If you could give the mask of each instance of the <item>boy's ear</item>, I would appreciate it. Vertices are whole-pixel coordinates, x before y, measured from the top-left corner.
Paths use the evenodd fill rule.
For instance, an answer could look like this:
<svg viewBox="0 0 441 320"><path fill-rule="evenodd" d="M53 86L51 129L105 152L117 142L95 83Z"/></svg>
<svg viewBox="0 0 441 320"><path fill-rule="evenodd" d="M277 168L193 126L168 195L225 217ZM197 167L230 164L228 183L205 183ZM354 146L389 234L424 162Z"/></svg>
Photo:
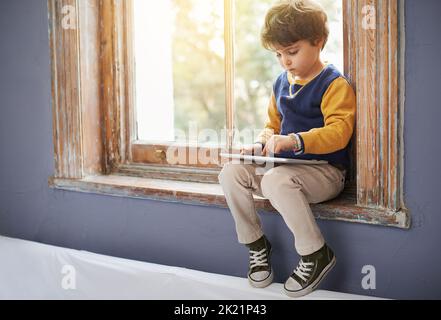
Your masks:
<svg viewBox="0 0 441 320"><path fill-rule="evenodd" d="M322 48L323 50L324 42L325 40L322 38L320 39L318 39L314 41L314 46L319 46L321 50Z"/></svg>

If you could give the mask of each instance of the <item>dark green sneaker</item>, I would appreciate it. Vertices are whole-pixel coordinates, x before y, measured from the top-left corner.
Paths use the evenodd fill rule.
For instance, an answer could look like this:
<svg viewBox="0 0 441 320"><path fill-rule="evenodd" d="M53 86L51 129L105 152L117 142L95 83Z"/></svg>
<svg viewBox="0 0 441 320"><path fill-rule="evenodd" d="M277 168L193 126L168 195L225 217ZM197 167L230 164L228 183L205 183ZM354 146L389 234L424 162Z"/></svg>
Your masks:
<svg viewBox="0 0 441 320"><path fill-rule="evenodd" d="M292 274L284 284L284 289L286 294L291 297L300 297L310 293L315 290L328 273L334 266L336 263L336 258L332 250L325 244L320 250L310 255L301 257L299 264Z"/></svg>
<svg viewBox="0 0 441 320"><path fill-rule="evenodd" d="M270 242L264 236L260 240L255 242L255 245L246 245L250 248L249 253L250 262L248 274L247 276L250 284L254 287L259 288L263 288L271 284L273 280L274 276L270 261L272 249Z"/></svg>

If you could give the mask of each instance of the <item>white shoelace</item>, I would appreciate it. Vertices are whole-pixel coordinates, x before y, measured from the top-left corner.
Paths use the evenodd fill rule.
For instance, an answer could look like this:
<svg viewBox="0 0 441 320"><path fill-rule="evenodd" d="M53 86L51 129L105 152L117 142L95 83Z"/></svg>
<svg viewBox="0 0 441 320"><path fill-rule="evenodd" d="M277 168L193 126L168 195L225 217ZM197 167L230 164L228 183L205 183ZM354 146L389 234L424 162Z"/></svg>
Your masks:
<svg viewBox="0 0 441 320"><path fill-rule="evenodd" d="M253 268L259 266L268 266L267 257L266 253L267 249L265 248L261 249L263 250L257 251L250 250L250 255L251 253L250 260L250 267Z"/></svg>
<svg viewBox="0 0 441 320"><path fill-rule="evenodd" d="M302 259L294 272L299 278L306 282L307 280L306 276L307 277L309 278L311 274L310 273L313 269L311 268L315 265L314 264L313 262L304 262Z"/></svg>

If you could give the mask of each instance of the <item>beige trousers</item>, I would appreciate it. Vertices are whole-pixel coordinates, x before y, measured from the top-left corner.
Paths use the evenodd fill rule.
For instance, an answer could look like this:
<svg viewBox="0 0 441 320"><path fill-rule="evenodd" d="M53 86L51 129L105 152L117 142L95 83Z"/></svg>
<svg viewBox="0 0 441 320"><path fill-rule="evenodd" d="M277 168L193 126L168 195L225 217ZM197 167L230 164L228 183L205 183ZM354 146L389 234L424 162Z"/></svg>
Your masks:
<svg viewBox="0 0 441 320"><path fill-rule="evenodd" d="M295 239L294 245L299 255L308 255L320 249L325 243L324 239L314 217L309 204L323 202L334 198L343 190L345 182L345 172L329 164L321 165L305 165L301 164L289 165L276 165L271 167L254 164L230 163L225 164L219 175L219 181L223 189L227 203L234 219L239 242L245 244L251 243L259 239L263 234L261 222L254 205L253 194L266 198L270 201L273 207L280 213Z"/></svg>

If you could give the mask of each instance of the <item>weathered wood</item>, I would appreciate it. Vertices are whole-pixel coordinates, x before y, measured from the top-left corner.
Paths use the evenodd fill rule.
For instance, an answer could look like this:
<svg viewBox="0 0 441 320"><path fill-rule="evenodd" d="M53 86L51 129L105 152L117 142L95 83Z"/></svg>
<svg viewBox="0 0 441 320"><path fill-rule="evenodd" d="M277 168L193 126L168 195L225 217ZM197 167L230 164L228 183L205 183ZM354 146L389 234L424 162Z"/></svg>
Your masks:
<svg viewBox="0 0 441 320"><path fill-rule="evenodd" d="M344 4L345 24L345 72L355 86L357 97L357 130L356 134L357 196L359 205L384 208L394 211L400 210L402 203L400 164L401 133L400 120L398 81L399 81L398 58L399 49L398 18L398 0L345 0ZM366 18L372 12L366 8L375 8L375 23L373 28L368 27L370 21Z"/></svg>
<svg viewBox="0 0 441 320"><path fill-rule="evenodd" d="M100 66L98 62L100 57L100 10L99 1L95 0L82 0L78 2L79 12L78 17L79 21L80 39L80 74L81 96L81 123L83 155L83 175L94 175L103 173L104 157L104 144L101 127L100 96Z"/></svg>
<svg viewBox="0 0 441 320"><path fill-rule="evenodd" d="M388 108L383 112L389 115L387 135L382 135L383 145L387 143L388 147L385 151L389 155L388 160L388 166L385 170L384 174L387 178L387 186L382 189L386 190L384 198L384 207L394 210L399 210L404 206L403 195L401 188L402 164L400 157L403 157L402 142L402 127L399 125L403 116L400 107L400 89L404 93L405 86L404 82L400 85L399 55L400 57L399 14L399 0L386 1L388 5L388 16L389 20L383 23L389 23L389 41L388 45L389 51L389 58L388 69L383 69L383 73L389 73L388 88Z"/></svg>
<svg viewBox="0 0 441 320"><path fill-rule="evenodd" d="M343 4L343 43L344 65L344 74L354 89L356 89L357 82L356 72L357 68L356 63L356 49L358 45L355 31L357 27L357 22L356 15L352 14L355 0L342 0ZM352 156L349 171L347 175L347 180L350 185L356 187L357 179L357 134L355 129L353 137L351 140L352 152Z"/></svg>
<svg viewBox="0 0 441 320"><path fill-rule="evenodd" d="M132 0L101 0L101 86L101 110L103 117L103 134L105 138L105 152L106 156L105 169L106 174L111 173L114 167L129 160L131 150L128 143L136 138L134 95L134 76L131 28L131 20Z"/></svg>
<svg viewBox="0 0 441 320"><path fill-rule="evenodd" d="M100 70L98 62L99 56L99 0L48 0L49 14L49 29L51 49L52 81L53 130L54 144L55 176L69 178L81 178L85 175L103 173L103 141L101 133L100 94Z"/></svg>
<svg viewBox="0 0 441 320"><path fill-rule="evenodd" d="M81 93L80 78L79 43L78 6L76 0L48 0L49 18L49 29L51 58L52 80L52 94L53 128L55 177L76 178L82 178L83 174L82 134L81 127ZM63 27L63 20L67 14L72 18L68 22L65 18ZM69 8L68 12L64 8Z"/></svg>
<svg viewBox="0 0 441 320"><path fill-rule="evenodd" d="M197 183L193 182L171 181L160 179L149 179L133 177L124 177L112 175L105 176L92 176L80 180L76 179L51 179L49 183L51 187L59 189L81 192L146 199L193 204L213 206L227 207L224 195L220 185L216 184ZM347 221L353 222L395 227L400 228L408 228L409 224L408 215L404 212L386 212L382 210L371 208L359 207L341 198L337 198L333 200L325 203L311 205L313 212L317 218ZM277 213L268 200L260 197L254 196L256 210Z"/></svg>
<svg viewBox="0 0 441 320"><path fill-rule="evenodd" d="M112 166L120 160L119 144L120 120L120 115L118 102L119 94L117 83L117 44L115 40L116 32L116 24L115 1L111 0L102 0L100 3L101 27L100 49L101 51L100 57L101 83L101 108L103 132L105 143L105 174L109 174L112 170Z"/></svg>
<svg viewBox="0 0 441 320"><path fill-rule="evenodd" d="M165 167L162 165L148 165L131 164L127 165L121 165L114 169L113 174L117 175L126 176L145 178L160 179L180 181L186 181L219 184L218 177L221 168L215 169L209 169L196 168L185 166L173 166Z"/></svg>
<svg viewBox="0 0 441 320"><path fill-rule="evenodd" d="M134 43L134 28L133 24L134 20L133 4L133 0L126 0L124 3L123 12L124 22L122 26L124 34L123 42L121 47L122 51L121 55L125 58L125 65L124 84L126 88L126 92L124 110L124 119L123 123L124 127L124 137L121 144L121 152L124 156L121 163L127 163L132 161L132 152L131 143L138 139L137 125L135 89L135 66Z"/></svg>

